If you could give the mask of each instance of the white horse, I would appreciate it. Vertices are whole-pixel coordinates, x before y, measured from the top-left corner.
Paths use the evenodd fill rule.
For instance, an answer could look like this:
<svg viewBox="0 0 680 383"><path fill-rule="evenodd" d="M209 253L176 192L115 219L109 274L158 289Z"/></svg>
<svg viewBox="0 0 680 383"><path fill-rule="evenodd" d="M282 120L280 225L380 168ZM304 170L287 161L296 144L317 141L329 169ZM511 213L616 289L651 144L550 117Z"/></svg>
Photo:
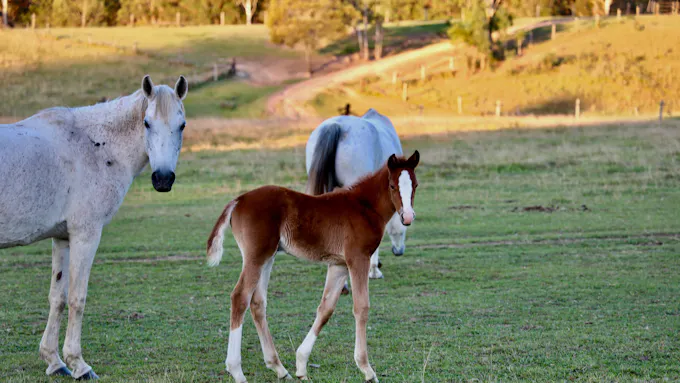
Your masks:
<svg viewBox="0 0 680 383"><path fill-rule="evenodd" d="M330 118L321 123L311 134L306 144L306 169L309 177L307 192L316 195L331 191L337 187L351 186L361 178L376 171L383 166L392 154L403 156L401 143L394 127L390 120L372 108L361 117L349 116L339 116ZM392 243L392 251L395 256L402 256L405 250L406 227L402 224L399 214L395 214L385 227ZM371 257L369 277L373 279L384 278L380 268L379 251L377 247Z"/></svg>
<svg viewBox="0 0 680 383"><path fill-rule="evenodd" d="M181 147L185 116L182 102L188 91L188 82L181 76L173 89L165 85L154 86L149 76L144 76L141 90L110 102L79 108L51 108L14 124L0 126L0 248L25 245L52 237L52 273L49 297L50 309L46 328L40 343L40 356L48 365L46 373L50 375L67 375L79 379L98 379L97 375L83 359L81 347L81 330L90 271L100 240L103 227L108 224L120 206L134 178L150 163L154 188L160 192L170 191L175 178L174 172ZM68 303L68 323L63 349L65 364L59 356L58 347L60 323L64 309Z"/></svg>

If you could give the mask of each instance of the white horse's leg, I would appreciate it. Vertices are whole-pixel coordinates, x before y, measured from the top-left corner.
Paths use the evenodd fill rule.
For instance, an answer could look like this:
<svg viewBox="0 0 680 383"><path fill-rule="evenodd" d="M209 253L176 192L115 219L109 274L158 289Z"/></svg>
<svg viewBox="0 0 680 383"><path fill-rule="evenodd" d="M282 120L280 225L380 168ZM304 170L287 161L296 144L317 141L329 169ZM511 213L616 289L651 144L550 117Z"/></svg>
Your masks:
<svg viewBox="0 0 680 383"><path fill-rule="evenodd" d="M275 348L272 336L269 330L266 317L267 291L271 272L275 257L273 256L264 265L261 272L260 280L251 300L250 309L259 337L264 358L265 363L267 367L277 373L278 379L292 379L288 372L281 362Z"/></svg>
<svg viewBox="0 0 680 383"><path fill-rule="evenodd" d="M61 359L58 352L59 335L60 325L67 299L68 284L69 276L69 244L68 240L53 239L52 244L52 274L49 298L50 308L47 325L40 343L40 356L48 365L46 372L47 375L63 375L70 376L71 373Z"/></svg>
<svg viewBox="0 0 680 383"><path fill-rule="evenodd" d="M386 226L386 230L391 240L392 246L392 251L394 255L399 256L403 255L405 250L405 236L407 227L402 224L398 213L395 213Z"/></svg>
<svg viewBox="0 0 680 383"><path fill-rule="evenodd" d="M92 263L101 238L101 228L70 236L69 286L68 293L68 303L69 307L68 324L63 350L64 359L72 371L73 377L79 379L98 379L92 368L82 358L81 338L83 314L86 302L88 284Z"/></svg>
<svg viewBox="0 0 680 383"><path fill-rule="evenodd" d="M334 310L348 275L348 271L346 266L336 265L329 265L322 299L318 307L316 318L312 327L302 343L296 351L296 365L297 369L296 374L301 380L307 380L307 363L314 344L321 330L331 316Z"/></svg>
<svg viewBox="0 0 680 383"><path fill-rule="evenodd" d="M383 278L383 275L379 268L379 248L380 247L376 248L370 259L370 263L369 278L374 279L379 279Z"/></svg>

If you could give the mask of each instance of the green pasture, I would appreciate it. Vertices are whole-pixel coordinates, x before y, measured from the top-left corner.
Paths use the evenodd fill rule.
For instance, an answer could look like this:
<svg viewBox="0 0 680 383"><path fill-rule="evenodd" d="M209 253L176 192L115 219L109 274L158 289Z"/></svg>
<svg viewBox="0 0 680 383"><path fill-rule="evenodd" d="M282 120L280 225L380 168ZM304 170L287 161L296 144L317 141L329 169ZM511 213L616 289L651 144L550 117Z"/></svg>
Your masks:
<svg viewBox="0 0 680 383"><path fill-rule="evenodd" d="M610 382L677 381L680 377L680 191L680 123L668 120L663 127L650 124L460 133L405 139L405 152L420 150L419 187L415 202L418 218L408 233L407 252L403 257L392 257L387 240L382 245L384 280L370 281L369 358L381 382L556 381ZM240 271L240 256L231 235L226 236L223 264L213 270L204 264L205 241L224 204L242 192L270 182L302 191L305 180L304 149L182 153L175 186L169 195L153 192L147 171L136 180L115 219L106 227L91 278L83 332L84 356L104 382L230 382L224 370L228 331L229 296ZM49 241L0 252L0 381L19 382L71 381L46 378L37 348L47 319L50 272ZM294 374L295 350L311 326L323 286L325 267L278 255L269 290L269 323L283 364ZM342 297L335 313L321 335L310 358L310 376L314 382L359 382L362 378L353 361L354 328L350 297ZM273 382L276 376L265 368L253 322L248 316L244 327L243 367L249 382Z"/></svg>

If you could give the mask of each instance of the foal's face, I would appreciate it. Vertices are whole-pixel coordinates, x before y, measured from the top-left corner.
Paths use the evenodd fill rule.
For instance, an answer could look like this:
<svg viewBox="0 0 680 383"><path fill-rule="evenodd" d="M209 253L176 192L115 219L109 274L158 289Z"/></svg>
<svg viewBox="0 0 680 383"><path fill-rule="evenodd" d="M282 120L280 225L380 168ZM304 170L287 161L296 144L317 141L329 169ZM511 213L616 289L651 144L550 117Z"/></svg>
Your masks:
<svg viewBox="0 0 680 383"><path fill-rule="evenodd" d="M402 225L409 226L415 218L415 212L413 208L415 193L418 183L415 174L415 169L419 162L419 152L415 151L413 155L408 159L398 158L393 154L388 160L390 196L396 210L400 214Z"/></svg>
<svg viewBox="0 0 680 383"><path fill-rule="evenodd" d="M188 92L188 85L186 80L182 75L177 82L174 91L166 86L160 86L154 87L148 75L143 78L142 87L143 91L148 101L148 105L144 118L146 152L149 158L152 174L152 183L155 189L160 192L169 192L175 179L174 172L182 144L182 135L186 124L184 108L182 102Z"/></svg>

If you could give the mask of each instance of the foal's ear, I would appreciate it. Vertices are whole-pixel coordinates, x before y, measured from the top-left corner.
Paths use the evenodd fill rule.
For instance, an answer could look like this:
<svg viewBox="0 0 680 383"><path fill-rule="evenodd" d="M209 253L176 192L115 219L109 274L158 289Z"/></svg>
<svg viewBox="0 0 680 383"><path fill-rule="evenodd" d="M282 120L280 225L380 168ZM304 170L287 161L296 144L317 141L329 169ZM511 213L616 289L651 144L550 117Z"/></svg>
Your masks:
<svg viewBox="0 0 680 383"><path fill-rule="evenodd" d="M420 157L419 152L416 150L413 154L407 161L408 166L412 168L414 168L418 165Z"/></svg>
<svg viewBox="0 0 680 383"><path fill-rule="evenodd" d="M149 75L145 75L142 81L142 89L146 97L149 99L153 98L153 90L154 86Z"/></svg>
<svg viewBox="0 0 680 383"><path fill-rule="evenodd" d="M396 168L397 166L397 158L395 154L392 154L388 159L387 163L388 169L390 169L391 170Z"/></svg>
<svg viewBox="0 0 680 383"><path fill-rule="evenodd" d="M183 100L186 96L188 92L188 83L185 77L184 76L180 76L175 86L175 92L177 96L180 100Z"/></svg>

